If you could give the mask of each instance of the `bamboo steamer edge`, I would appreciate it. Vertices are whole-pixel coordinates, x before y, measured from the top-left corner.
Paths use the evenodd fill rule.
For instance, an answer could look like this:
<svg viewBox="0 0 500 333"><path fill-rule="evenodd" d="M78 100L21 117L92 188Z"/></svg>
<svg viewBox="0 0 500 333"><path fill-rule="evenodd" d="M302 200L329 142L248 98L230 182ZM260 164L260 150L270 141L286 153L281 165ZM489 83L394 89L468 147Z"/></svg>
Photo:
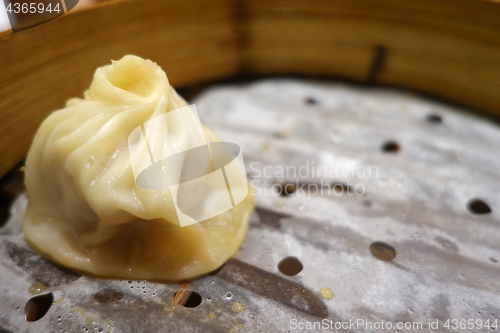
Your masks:
<svg viewBox="0 0 500 333"><path fill-rule="evenodd" d="M385 0L278 0L266 2L255 0L142 0L105 2L20 32L0 35L0 152L4 159L0 166L0 175L5 174L25 157L38 126L49 113L63 106L68 97L79 96L89 86L95 69L127 54L133 54L156 61L166 72L172 85L180 87L215 81L243 73L262 75L302 74L315 75L408 88L433 95L472 108L490 116L499 117L500 110L500 2L483 0L433 0L413 1Z"/></svg>

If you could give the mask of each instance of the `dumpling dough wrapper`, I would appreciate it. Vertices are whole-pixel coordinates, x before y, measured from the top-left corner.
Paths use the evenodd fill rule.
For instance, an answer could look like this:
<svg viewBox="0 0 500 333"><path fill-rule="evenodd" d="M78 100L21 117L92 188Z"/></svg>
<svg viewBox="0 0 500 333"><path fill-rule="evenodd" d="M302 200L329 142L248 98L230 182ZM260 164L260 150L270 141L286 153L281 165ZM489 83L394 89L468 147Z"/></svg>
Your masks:
<svg viewBox="0 0 500 333"><path fill-rule="evenodd" d="M68 268L94 276L127 279L142 279L166 281L176 281L192 278L215 270L237 251L245 238L251 213L254 207L254 198L251 194L229 211L201 222L181 227L178 220L169 189L148 189L138 186L135 181L128 149L128 136L136 128L145 122L167 112L188 106L170 85L165 72L153 62L129 55L109 65L97 69L90 87L84 94L84 99L75 98L68 101L66 107L49 115L39 128L26 159L25 180L29 202L22 227L27 242L46 257ZM182 150L187 140L180 127L170 122L166 133L171 136L170 149ZM204 125L203 130L207 143L221 140Z"/></svg>

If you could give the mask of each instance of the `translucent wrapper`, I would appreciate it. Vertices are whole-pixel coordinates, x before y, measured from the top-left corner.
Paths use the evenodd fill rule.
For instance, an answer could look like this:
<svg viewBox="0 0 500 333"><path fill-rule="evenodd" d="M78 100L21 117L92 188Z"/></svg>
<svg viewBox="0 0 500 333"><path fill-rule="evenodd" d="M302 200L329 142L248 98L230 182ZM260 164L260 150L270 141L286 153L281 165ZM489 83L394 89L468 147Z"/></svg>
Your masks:
<svg viewBox="0 0 500 333"><path fill-rule="evenodd" d="M81 99L70 99L65 108L54 112L43 122L35 137L26 161L25 179L29 202L23 222L23 232L28 243L49 258L72 269L103 277L176 281L207 273L219 267L238 249L244 239L254 204L252 195L244 196L239 178L239 191L233 191L239 202L223 213L189 225L180 223L175 202L183 201L184 209L189 211L190 206L202 207L196 211L202 218L211 215L205 212L218 204L223 196L200 196L195 186L178 193L165 186L147 186L136 181L129 151L130 136L139 126L147 129L149 121L171 111L189 107L170 85L164 72L155 63L133 56L127 56L119 61L96 70L92 84ZM183 117L170 117L162 125L162 131L149 131L150 154L177 155L176 168L170 168L169 178L180 184L187 165L187 157L178 154L193 148L193 137L188 129L197 126L198 118L185 113ZM202 125L201 129L206 143L215 144L221 140L210 130ZM222 156L219 161L214 159L212 165L216 165L231 159ZM203 181L197 185L204 188Z"/></svg>

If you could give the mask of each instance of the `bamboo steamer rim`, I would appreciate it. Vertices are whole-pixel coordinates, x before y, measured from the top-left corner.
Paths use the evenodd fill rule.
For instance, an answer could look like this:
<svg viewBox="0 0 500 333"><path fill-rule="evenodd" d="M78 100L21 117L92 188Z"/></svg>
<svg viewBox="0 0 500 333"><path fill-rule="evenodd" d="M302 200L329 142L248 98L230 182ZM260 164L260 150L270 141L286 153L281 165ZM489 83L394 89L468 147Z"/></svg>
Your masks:
<svg viewBox="0 0 500 333"><path fill-rule="evenodd" d="M39 125L50 112L63 106L68 98L81 95L89 85L95 69L127 54L133 54L156 61L166 72L172 85L179 87L217 81L243 73L261 76L295 74L347 79L364 83L388 85L412 89L467 106L496 118L500 112L500 2L483 0L426 0L415 2L392 0L355 1L349 0L279 0L268 2L253 0L173 0L163 1L143 0L139 1L109 1L68 14L49 22L20 32L0 34L0 151L5 160L0 167L2 176L24 158Z"/></svg>

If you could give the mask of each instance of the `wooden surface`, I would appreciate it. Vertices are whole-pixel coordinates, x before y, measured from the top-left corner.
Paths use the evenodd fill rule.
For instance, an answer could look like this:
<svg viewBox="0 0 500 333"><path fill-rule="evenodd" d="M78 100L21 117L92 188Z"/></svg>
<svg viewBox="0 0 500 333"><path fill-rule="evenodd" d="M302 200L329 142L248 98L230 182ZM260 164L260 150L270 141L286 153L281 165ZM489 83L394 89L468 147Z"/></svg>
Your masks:
<svg viewBox="0 0 500 333"><path fill-rule="evenodd" d="M251 2L250 10L252 19L248 23L249 36L247 62L250 70L268 74L289 72L336 76L412 88L452 100L496 115L500 115L500 3L495 2L470 0L438 1L434 0L406 1L378 0L374 1L328 0L298 1L278 0L271 2Z"/></svg>
<svg viewBox="0 0 500 333"><path fill-rule="evenodd" d="M0 174L4 174L25 156L36 129L48 113L63 106L68 97L80 96L89 85L95 69L127 54L135 54L155 61L165 70L173 86L185 86L219 79L243 72L271 75L280 74L307 74L344 78L411 88L466 105L493 115L500 115L500 3L480 0L427 0L411 1L389 0L356 1L346 0L281 0L269 1L247 0L146 0L106 2L65 16L28 30L0 36L0 152L3 158Z"/></svg>

